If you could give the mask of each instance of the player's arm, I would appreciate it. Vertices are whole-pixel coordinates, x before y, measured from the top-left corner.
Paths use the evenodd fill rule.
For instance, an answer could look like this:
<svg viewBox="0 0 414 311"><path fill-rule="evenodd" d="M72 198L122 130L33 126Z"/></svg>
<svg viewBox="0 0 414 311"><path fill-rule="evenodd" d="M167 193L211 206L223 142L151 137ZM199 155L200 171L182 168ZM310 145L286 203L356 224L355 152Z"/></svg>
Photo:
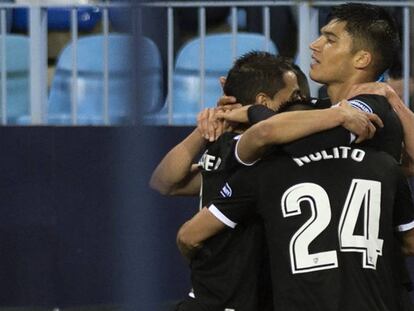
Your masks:
<svg viewBox="0 0 414 311"><path fill-rule="evenodd" d="M382 122L375 114L371 114L359 111L350 107L344 102L339 106L328 109L286 112L278 114L249 128L241 137L236 147L236 155L242 163L250 164L260 159L270 145L279 144L285 144L309 135L339 126L349 129L352 132L359 132L359 140L370 138L375 132L375 127L370 121L382 126ZM348 131L347 139L346 144L350 144ZM342 142L336 142L338 145Z"/></svg>
<svg viewBox="0 0 414 311"><path fill-rule="evenodd" d="M254 193L256 188L252 186L255 176L252 169L242 169L235 173L229 181L225 184L220 192L220 196L198 212L195 216L181 226L177 235L177 244L182 255L188 259L192 258L202 246L202 242L215 235L226 227L235 228L238 222L245 218L251 211L252 207L254 207L255 197Z"/></svg>
<svg viewBox="0 0 414 311"><path fill-rule="evenodd" d="M197 251L201 248L202 242L218 233L226 227L226 225L218 219L210 212L208 208L204 207L191 219L183 224L180 228L177 235L177 245L181 253L185 258L190 259L194 256Z"/></svg>
<svg viewBox="0 0 414 311"><path fill-rule="evenodd" d="M404 255L407 256L414 256L414 229L409 229L411 230L405 231L402 235L402 250Z"/></svg>
<svg viewBox="0 0 414 311"><path fill-rule="evenodd" d="M193 132L171 150L167 154L158 165L151 176L150 183L150 187L165 195L195 195L199 192L201 181L200 171L197 166L193 164L195 159L206 146L206 140L202 136L196 128Z"/></svg>
<svg viewBox="0 0 414 311"><path fill-rule="evenodd" d="M195 159L205 148L208 141L215 141L224 131L223 123L217 121L215 108L207 108L200 112L197 117L197 128L187 137L170 151L162 160L152 174L150 181L150 186L161 193L171 195L198 195L201 185L201 173L197 164L193 164Z"/></svg>
<svg viewBox="0 0 414 311"><path fill-rule="evenodd" d="M348 95L348 99L349 98L362 94L374 94L386 97L389 103L392 107L396 113L401 122L403 128L404 136L404 146L405 152L407 156L406 159L408 167L408 171L410 175L414 175L414 114L402 101L398 95L390 85L383 83L374 82L372 83L366 83L353 85Z"/></svg>
<svg viewBox="0 0 414 311"><path fill-rule="evenodd" d="M403 163L406 169L406 171L410 176L414 176L414 114L401 100L395 92L391 89L389 92L389 101L401 122L403 128L404 138L404 150L405 158Z"/></svg>

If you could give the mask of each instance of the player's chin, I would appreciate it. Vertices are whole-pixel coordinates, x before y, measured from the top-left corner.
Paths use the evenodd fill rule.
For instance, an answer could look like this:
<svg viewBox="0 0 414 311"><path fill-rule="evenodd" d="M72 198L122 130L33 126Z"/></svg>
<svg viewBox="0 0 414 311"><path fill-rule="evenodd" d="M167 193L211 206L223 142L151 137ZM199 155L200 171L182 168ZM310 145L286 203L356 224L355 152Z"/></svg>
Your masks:
<svg viewBox="0 0 414 311"><path fill-rule="evenodd" d="M320 72L312 68L311 69L309 72L309 77L314 81L318 83L322 83L322 84L324 83L324 79L322 77L319 73Z"/></svg>

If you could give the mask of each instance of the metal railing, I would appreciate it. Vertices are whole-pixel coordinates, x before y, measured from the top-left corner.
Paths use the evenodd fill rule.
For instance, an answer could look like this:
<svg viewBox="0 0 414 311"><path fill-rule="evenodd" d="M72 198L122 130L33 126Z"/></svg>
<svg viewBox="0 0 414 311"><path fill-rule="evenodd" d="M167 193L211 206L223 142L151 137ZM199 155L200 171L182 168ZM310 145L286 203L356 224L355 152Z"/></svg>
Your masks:
<svg viewBox="0 0 414 311"><path fill-rule="evenodd" d="M130 4L120 2L116 3L112 3L108 1L103 2L73 1L27 1L27 3L8 3L0 2L0 40L1 62L0 78L1 96L1 106L0 111L2 112L1 125L7 124L7 77L6 58L14 56L6 54L5 39L7 31L6 26L6 14L7 10L18 9L24 8L28 10L28 32L30 43L29 63L30 107L30 120L28 123L35 125L47 124L47 107L48 89L47 80L48 58L47 46L48 42L48 28L47 24L48 16L47 9L54 8L67 8L71 9L70 33L73 47L72 52L72 59L71 108L71 118L73 126L77 124L78 116L78 106L76 94L78 86L77 82L78 72L77 44L79 35L78 26L78 10L82 8L94 8L99 9L102 13L102 31L104 38L108 38L109 33L108 10L111 8L127 8ZM104 125L109 125L108 108L108 82L109 78L108 59L108 40L104 40L102 49L103 51L103 103L102 116Z"/></svg>
<svg viewBox="0 0 414 311"><path fill-rule="evenodd" d="M238 8L253 7L262 8L263 34L266 38L266 42L270 42L271 23L270 8L281 6L289 6L296 12L298 24L298 46L297 63L306 72L310 65L310 55L308 46L318 35L318 8L340 4L346 1L243 1L155 1L141 4L103 1L90 3L84 1L70 2L42 1L38 0L25 3L8 3L0 2L0 52L2 56L0 62L1 66L0 75L1 103L1 124L7 124L7 118L6 57L10 57L5 54L6 16L7 11L16 8L27 8L29 12L30 65L30 124L47 124L47 104L48 91L47 82L47 9L54 7L71 7L71 24L70 33L73 46L72 52L71 119L73 125L78 124L78 104L76 95L78 86L77 82L78 72L77 42L79 37L77 12L79 8L94 6L102 11L102 33L106 39L109 33L108 10L113 7L122 8L132 5L135 12L136 24L134 28L138 34L142 28L140 16L143 9L148 7L167 11L167 26L168 30L167 49L167 92L168 120L171 125L174 103L171 95L174 88L173 81L175 56L174 51L174 14L176 10L186 8L198 8L198 32L200 39L200 65L199 76L201 83L199 106L204 108L204 93L205 65L204 44L206 36L206 9L213 7L230 7L230 26L233 37L232 46L234 59L236 55L238 25L238 17L237 12ZM410 23L411 17L410 8L414 7L414 1L365 1L365 2L388 7L403 7L403 53L404 103L409 104L410 58ZM104 125L110 125L109 116L109 95L108 40L104 40L103 47L103 91L102 116ZM310 81L312 95L316 96L319 85Z"/></svg>
<svg viewBox="0 0 414 311"><path fill-rule="evenodd" d="M208 8L227 7L231 9L230 18L231 32L234 36L233 45L233 50L235 50L237 45L236 36L238 32L237 25L237 8L256 7L262 8L263 34L269 43L270 39L270 18L269 9L280 6L289 6L296 11L299 32L298 37L298 45L297 64L307 73L311 61L309 49L310 43L317 38L319 32L318 17L319 9L323 7L338 5L348 1L303 1L299 0L291 1L278 1L273 1L160 1L156 1L144 4L147 7L168 9L168 73L167 77L168 93L167 99L169 124L171 124L174 104L172 94L174 87L173 83L174 67L174 61L175 57L173 53L175 47L173 46L174 26L174 14L176 10L187 8L197 8L199 19L198 32L200 40L200 58L203 59L203 46L206 36L205 10ZM359 1L387 7L399 7L403 8L403 40L402 44L403 50L402 58L404 86L403 100L408 106L410 97L409 91L410 63L410 18L411 20L410 8L414 7L414 2L410 1ZM317 92L320 85L309 79L311 92L312 96L317 96ZM200 62L200 84L203 85L205 72L204 63ZM200 93L200 100L199 107L204 107L203 97L204 97L202 86Z"/></svg>

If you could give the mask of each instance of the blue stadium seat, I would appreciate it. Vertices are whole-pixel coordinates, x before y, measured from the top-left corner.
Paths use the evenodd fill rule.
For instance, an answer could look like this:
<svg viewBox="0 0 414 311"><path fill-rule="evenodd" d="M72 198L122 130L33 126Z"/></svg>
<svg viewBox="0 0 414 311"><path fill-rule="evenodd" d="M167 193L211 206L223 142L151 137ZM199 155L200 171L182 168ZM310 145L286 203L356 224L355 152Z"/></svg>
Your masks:
<svg viewBox="0 0 414 311"><path fill-rule="evenodd" d="M79 124L103 124L103 97L104 84L103 77L103 43L104 37L99 35L81 37L78 41L77 52L78 65L77 83L77 106ZM130 83L131 37L124 35L110 34L108 38L109 98L108 96L110 123L118 123L128 116L128 106L130 102ZM49 96L48 111L48 123L53 124L65 124L70 123L71 107L72 56L72 43L64 48L59 57Z"/></svg>
<svg viewBox="0 0 414 311"><path fill-rule="evenodd" d="M52 31L65 31L70 29L71 25L71 8L48 8L48 29ZM83 7L78 9L78 31L91 31L100 20L101 18L101 12L99 8L93 7ZM12 26L14 31L27 31L28 27L28 9L24 8L15 8L13 12Z"/></svg>
<svg viewBox="0 0 414 311"><path fill-rule="evenodd" d="M6 88L7 95L6 99L7 103L7 123L11 124L15 124L20 116L29 114L29 92L30 94L29 85L29 38L22 35L13 35L7 34L5 38L6 48L6 75L7 79ZM0 58L3 57L0 53ZM0 63L0 69L1 67L1 61Z"/></svg>
<svg viewBox="0 0 414 311"><path fill-rule="evenodd" d="M78 40L78 48L77 102L78 124L104 124L103 116L104 92L103 69L103 43L104 37L100 35L83 37ZM108 99L110 124L117 124L127 123L130 116L130 105L134 104L131 97L132 83L131 79L132 41L130 35L110 34L108 40L109 93ZM49 97L48 123L53 124L71 124L71 91L72 69L72 47L70 43L63 51L59 58ZM154 43L145 37L138 42L145 52L141 56L145 65L144 72L146 77L142 80L147 111L153 111L160 106L161 96L161 85L162 81L160 53Z"/></svg>
<svg viewBox="0 0 414 311"><path fill-rule="evenodd" d="M197 114L200 110L200 76L199 72L200 68L200 37L192 40L183 46L179 52L176 61L173 79L173 125L184 125L195 124ZM214 107L222 92L219 82L219 76L226 76L233 63L233 56L232 45L233 39L230 33L207 35L205 39L205 67L204 96L204 107ZM264 50L266 41L265 37L261 34L249 33L238 33L236 40L237 43L236 58L252 50ZM147 123L154 124L167 124L167 103L162 111L155 115L147 116ZM269 42L268 52L277 53L276 45L272 42Z"/></svg>

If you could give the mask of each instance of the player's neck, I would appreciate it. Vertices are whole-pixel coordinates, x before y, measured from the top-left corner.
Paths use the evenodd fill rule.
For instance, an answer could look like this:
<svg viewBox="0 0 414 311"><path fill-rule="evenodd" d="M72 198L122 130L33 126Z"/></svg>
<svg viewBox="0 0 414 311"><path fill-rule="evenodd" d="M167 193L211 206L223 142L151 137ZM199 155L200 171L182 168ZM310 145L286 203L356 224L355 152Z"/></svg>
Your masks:
<svg viewBox="0 0 414 311"><path fill-rule="evenodd" d="M366 77L362 77L360 76L358 77L354 77L350 79L349 78L346 82L334 83L333 83L327 86L327 92L332 104L334 104L338 103L342 100L344 99L348 99L348 95L353 85L362 83L371 82L370 79L366 79Z"/></svg>
<svg viewBox="0 0 414 311"><path fill-rule="evenodd" d="M350 89L351 85L339 84L332 84L334 85L329 85L327 88L327 92L332 104L334 105L341 101L342 99L347 98L347 95Z"/></svg>

